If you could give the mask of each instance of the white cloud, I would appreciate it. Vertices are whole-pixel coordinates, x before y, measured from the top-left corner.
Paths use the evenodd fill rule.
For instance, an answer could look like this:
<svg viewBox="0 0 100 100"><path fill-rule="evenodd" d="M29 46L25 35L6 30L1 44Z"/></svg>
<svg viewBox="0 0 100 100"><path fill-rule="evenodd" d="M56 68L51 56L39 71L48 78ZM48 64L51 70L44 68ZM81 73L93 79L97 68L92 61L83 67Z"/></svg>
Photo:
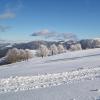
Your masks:
<svg viewBox="0 0 100 100"><path fill-rule="evenodd" d="M60 33L52 31L47 30L49 29L45 29L37 32L33 32L31 35L31 36L35 36L39 37L37 36L44 37L44 39L55 40L76 40L77 39L76 35L75 35L72 33Z"/></svg>
<svg viewBox="0 0 100 100"><path fill-rule="evenodd" d="M1 14L0 15L0 19L11 19L15 17L15 13L14 13L10 11L7 11Z"/></svg>
<svg viewBox="0 0 100 100"><path fill-rule="evenodd" d="M7 3L4 5L4 9L3 13L0 14L0 18L1 20L4 19L11 19L16 17L16 13L23 7L22 1L21 0L18 0L14 1Z"/></svg>
<svg viewBox="0 0 100 100"><path fill-rule="evenodd" d="M46 29L36 32L33 33L32 36L44 36L49 34L49 33L48 29Z"/></svg>

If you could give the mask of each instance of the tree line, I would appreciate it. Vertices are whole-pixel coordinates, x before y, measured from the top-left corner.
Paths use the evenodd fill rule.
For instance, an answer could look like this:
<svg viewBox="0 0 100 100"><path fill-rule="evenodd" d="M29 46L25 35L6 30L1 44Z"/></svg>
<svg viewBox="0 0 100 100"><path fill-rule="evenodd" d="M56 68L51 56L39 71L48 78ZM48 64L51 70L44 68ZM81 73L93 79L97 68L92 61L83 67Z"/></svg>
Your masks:
<svg viewBox="0 0 100 100"><path fill-rule="evenodd" d="M66 52L66 50L63 45L59 44L57 47L55 44L52 44L49 49L46 45L40 45L40 46L37 52L37 56L41 56L42 58L46 56L49 56L58 54Z"/></svg>
<svg viewBox="0 0 100 100"><path fill-rule="evenodd" d="M9 49L6 55L6 62L8 63L12 63L20 61L22 61L26 60L26 61L31 58L33 57L33 56L32 52L28 49L24 49L26 50L22 49L12 48L13 49ZM66 47L65 49L64 46L61 44L58 45L52 44L49 48L45 45L40 45L40 46L37 51L36 54L37 57L43 57L41 58L48 56L50 56L63 53L67 51ZM73 51L77 50L81 50L81 45L79 44L75 44L77 45L71 45L70 50Z"/></svg>
<svg viewBox="0 0 100 100"><path fill-rule="evenodd" d="M9 63L14 63L14 62L28 60L30 58L32 58L32 53L29 51L31 50L25 49L26 50L14 48L13 49L9 49L6 55L6 62Z"/></svg>

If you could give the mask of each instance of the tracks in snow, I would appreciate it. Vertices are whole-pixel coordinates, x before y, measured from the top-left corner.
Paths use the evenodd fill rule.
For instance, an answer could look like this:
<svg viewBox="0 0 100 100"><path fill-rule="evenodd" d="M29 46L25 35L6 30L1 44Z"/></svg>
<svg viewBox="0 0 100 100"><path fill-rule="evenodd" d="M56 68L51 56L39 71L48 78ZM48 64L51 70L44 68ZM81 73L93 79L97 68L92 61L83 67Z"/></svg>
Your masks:
<svg viewBox="0 0 100 100"><path fill-rule="evenodd" d="M17 77L19 76L13 77L12 77L4 79L0 79L0 93L13 92L28 90L30 90L38 88L43 88L47 87L56 86L63 84L69 84L77 81L92 80L96 78L100 78L100 68L98 67L99 68L84 69L70 72L66 72L53 74L40 75L36 76L25 76Z"/></svg>
<svg viewBox="0 0 100 100"><path fill-rule="evenodd" d="M100 52L99 54L86 55L84 55L76 57L65 58L59 59L54 60L46 61L46 63L56 62L61 61L67 61L80 59L92 57L94 57L98 56L96 57L100 56Z"/></svg>

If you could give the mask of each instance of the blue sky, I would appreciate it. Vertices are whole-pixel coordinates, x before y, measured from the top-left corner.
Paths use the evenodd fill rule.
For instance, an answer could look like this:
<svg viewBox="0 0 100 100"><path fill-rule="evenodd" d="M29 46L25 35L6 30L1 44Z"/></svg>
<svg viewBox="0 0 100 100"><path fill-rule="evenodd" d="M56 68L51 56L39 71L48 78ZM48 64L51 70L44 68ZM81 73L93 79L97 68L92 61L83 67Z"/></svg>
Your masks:
<svg viewBox="0 0 100 100"><path fill-rule="evenodd" d="M25 40L42 39L44 35L36 36L31 36L32 33L41 33L41 31L43 32L46 30L47 33L51 33L55 32L61 36L62 33L72 33L76 35L79 39L86 38L96 38L100 37L100 0L0 0L0 39L15 40Z"/></svg>

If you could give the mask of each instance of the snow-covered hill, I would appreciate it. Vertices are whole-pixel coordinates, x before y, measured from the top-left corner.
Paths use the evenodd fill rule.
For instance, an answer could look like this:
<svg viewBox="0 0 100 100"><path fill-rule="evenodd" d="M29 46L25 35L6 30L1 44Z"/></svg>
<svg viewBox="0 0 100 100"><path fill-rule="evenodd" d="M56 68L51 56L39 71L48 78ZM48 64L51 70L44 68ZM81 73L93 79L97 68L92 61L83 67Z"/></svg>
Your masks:
<svg viewBox="0 0 100 100"><path fill-rule="evenodd" d="M30 61L25 61L11 64L2 66L0 66L0 99L3 100L100 100L99 95L100 97L100 49L87 49L89 50L84 50L72 52L69 52L52 56L41 58L35 58L28 60Z"/></svg>

